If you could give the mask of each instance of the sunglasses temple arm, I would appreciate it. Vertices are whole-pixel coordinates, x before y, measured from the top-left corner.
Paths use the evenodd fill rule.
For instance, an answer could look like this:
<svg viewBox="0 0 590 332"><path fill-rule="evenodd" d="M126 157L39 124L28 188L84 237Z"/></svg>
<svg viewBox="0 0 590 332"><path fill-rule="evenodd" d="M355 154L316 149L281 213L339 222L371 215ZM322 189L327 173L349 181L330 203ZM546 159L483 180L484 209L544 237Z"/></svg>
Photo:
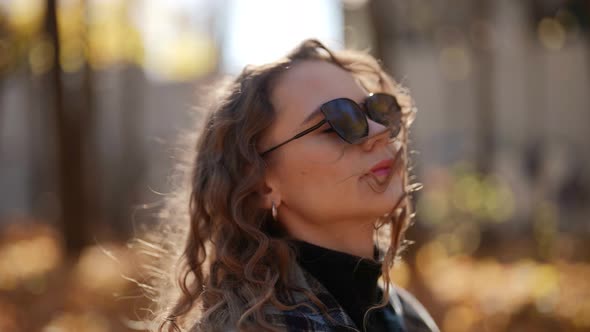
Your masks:
<svg viewBox="0 0 590 332"><path fill-rule="evenodd" d="M271 148L263 152L261 155L262 156L294 140L300 138L305 135L317 129L327 122L324 118L322 121L321 121L315 125L299 133L286 141Z"/></svg>

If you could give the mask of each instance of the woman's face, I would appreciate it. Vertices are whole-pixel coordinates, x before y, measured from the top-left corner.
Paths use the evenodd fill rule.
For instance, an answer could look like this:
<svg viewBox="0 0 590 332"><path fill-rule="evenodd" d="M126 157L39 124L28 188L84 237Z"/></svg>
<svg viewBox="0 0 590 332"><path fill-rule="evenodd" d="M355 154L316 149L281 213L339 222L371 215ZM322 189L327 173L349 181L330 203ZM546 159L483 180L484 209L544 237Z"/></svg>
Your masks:
<svg viewBox="0 0 590 332"><path fill-rule="evenodd" d="M321 225L352 223L372 225L376 218L390 211L403 194L401 177L403 167L392 168L388 174L378 173L368 176L370 169L380 162L399 156L400 144L388 142L389 133L384 126L369 119L369 138L361 144L353 145L345 142L333 131L323 132L331 127L327 123L318 129L271 152L265 158L268 164L267 181L271 189L266 204L269 208L271 199L278 207L280 221L289 224L289 228L298 223L309 223ZM264 150L282 142L321 121L324 115L320 113L303 123L306 118L322 104L334 99L345 97L361 103L370 92L364 90L350 73L333 64L323 61L304 61L289 68L274 85L271 101L277 113L276 120L260 143L260 149ZM387 183L377 190L375 180Z"/></svg>

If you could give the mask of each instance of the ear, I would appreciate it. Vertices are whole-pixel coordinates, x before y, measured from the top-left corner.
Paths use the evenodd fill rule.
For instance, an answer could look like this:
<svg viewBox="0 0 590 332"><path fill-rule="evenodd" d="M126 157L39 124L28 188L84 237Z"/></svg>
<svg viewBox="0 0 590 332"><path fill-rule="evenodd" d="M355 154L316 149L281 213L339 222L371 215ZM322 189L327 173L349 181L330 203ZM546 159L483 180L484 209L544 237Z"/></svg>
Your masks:
<svg viewBox="0 0 590 332"><path fill-rule="evenodd" d="M257 188L255 193L258 197L258 203L261 208L266 209L271 209L273 201L277 209L281 202L281 196L279 188L279 182L271 176L267 175Z"/></svg>

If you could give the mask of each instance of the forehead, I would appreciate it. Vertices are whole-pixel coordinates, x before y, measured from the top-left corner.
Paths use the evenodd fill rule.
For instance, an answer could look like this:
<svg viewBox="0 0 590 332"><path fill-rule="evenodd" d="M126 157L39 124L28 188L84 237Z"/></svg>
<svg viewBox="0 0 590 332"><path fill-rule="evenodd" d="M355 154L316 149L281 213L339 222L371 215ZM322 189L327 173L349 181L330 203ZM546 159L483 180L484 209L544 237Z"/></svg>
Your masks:
<svg viewBox="0 0 590 332"><path fill-rule="evenodd" d="M293 129L297 129L305 117L316 109L322 104L336 98L346 97L358 101L362 100L366 94L352 74L334 64L324 61L315 60L298 63L287 70L276 82L271 99L273 105L277 112L277 126L285 127L287 123Z"/></svg>

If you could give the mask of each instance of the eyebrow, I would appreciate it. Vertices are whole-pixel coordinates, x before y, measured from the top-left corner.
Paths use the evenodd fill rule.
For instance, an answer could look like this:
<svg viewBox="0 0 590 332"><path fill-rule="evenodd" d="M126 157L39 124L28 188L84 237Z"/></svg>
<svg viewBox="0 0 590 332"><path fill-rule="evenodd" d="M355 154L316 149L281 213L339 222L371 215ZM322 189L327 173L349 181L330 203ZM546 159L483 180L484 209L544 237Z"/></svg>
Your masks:
<svg viewBox="0 0 590 332"><path fill-rule="evenodd" d="M299 127L300 127L308 123L320 114L321 114L321 108L319 107L317 108L305 117L305 119L300 123Z"/></svg>

